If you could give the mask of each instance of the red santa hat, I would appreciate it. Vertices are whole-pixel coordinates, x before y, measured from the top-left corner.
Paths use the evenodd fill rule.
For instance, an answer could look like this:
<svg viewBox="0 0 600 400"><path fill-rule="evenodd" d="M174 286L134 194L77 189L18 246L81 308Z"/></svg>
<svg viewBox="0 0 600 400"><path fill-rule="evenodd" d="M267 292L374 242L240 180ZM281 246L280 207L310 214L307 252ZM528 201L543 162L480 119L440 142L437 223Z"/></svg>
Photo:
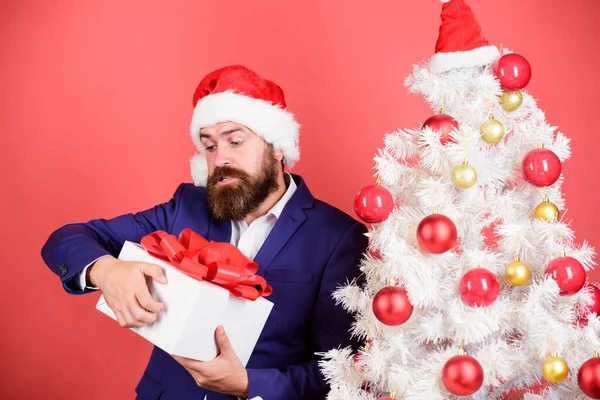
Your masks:
<svg viewBox="0 0 600 400"><path fill-rule="evenodd" d="M191 173L196 186L205 186L208 175L208 168L204 149L199 136L200 129L221 122L233 122L246 126L274 146L274 149L283 153L285 166L291 167L298 161L300 156L298 143L300 126L292 113L288 111L283 91L278 85L261 77L256 73L241 65L234 65L225 67L210 73L202 79L195 92L193 98L194 109L191 121L190 130L192 138L198 152L191 160Z"/></svg>
<svg viewBox="0 0 600 400"><path fill-rule="evenodd" d="M432 72L442 72L456 68L483 66L495 62L500 56L498 49L489 43L482 34L481 27L470 7L464 0L441 0L443 4L441 14L442 23L441 23L435 53L429 61L429 67Z"/></svg>

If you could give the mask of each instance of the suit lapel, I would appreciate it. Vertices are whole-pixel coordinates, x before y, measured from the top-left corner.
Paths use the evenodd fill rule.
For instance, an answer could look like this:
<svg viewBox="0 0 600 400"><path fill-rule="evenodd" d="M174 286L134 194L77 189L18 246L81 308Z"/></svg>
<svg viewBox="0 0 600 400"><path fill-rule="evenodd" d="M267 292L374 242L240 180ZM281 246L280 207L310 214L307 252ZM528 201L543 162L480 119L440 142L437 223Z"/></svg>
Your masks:
<svg viewBox="0 0 600 400"><path fill-rule="evenodd" d="M283 212L259 251L254 260L259 266L258 274L262 275L267 267L304 222L307 218L306 214L300 208L296 208L287 212Z"/></svg>
<svg viewBox="0 0 600 400"><path fill-rule="evenodd" d="M254 260L259 266L258 274L263 275L265 270L296 232L308 218L304 210L312 207L314 198L300 177L296 175L292 175L297 185L296 191L286 205L275 225L257 254Z"/></svg>

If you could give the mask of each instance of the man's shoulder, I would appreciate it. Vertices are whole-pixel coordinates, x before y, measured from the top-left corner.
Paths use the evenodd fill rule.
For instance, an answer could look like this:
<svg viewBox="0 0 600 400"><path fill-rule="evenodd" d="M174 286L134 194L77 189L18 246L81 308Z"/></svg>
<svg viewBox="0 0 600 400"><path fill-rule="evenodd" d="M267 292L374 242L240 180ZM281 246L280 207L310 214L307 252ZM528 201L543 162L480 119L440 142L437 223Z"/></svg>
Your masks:
<svg viewBox="0 0 600 400"><path fill-rule="evenodd" d="M314 240L328 244L330 249L336 248L342 243L346 246L351 246L358 251L362 251L366 248L368 243L365 234L368 230L366 226L338 208L319 199L315 199L312 208L307 210L307 215L310 222L310 230L314 236Z"/></svg>
<svg viewBox="0 0 600 400"><path fill-rule="evenodd" d="M192 183L188 183L182 182L179 186L184 188L187 191L195 193L206 193L206 187L202 186L196 186L196 185Z"/></svg>
<svg viewBox="0 0 600 400"><path fill-rule="evenodd" d="M183 199L190 198L206 198L206 188L197 186L191 183L181 183L178 187L175 193L174 197Z"/></svg>
<svg viewBox="0 0 600 400"><path fill-rule="evenodd" d="M298 175L293 175L298 185L298 190L304 198L304 200L310 199L310 201L304 201L302 205L310 204L310 207L304 207L308 217L318 223L326 223L328 228L339 228L345 231L356 225L362 225L362 224L340 209L324 201L313 196L311 193L302 177Z"/></svg>
<svg viewBox="0 0 600 400"><path fill-rule="evenodd" d="M202 209L206 209L207 205L206 188L196 186L190 183L181 183L177 188L173 196L173 200L178 203L179 207L190 208L195 210Z"/></svg>
<svg viewBox="0 0 600 400"><path fill-rule="evenodd" d="M344 231L349 229L356 224L363 225L351 216L340 209L322 200L315 198L314 200L312 209L308 210L311 218L317 218L320 222L328 224L327 227L337 227L344 230Z"/></svg>

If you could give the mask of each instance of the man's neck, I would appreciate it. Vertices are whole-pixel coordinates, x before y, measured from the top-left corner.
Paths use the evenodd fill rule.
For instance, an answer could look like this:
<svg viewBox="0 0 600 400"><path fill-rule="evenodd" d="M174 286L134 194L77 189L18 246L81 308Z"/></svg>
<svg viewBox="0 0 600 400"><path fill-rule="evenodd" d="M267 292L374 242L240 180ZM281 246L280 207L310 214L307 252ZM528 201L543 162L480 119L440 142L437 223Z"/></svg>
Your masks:
<svg viewBox="0 0 600 400"><path fill-rule="evenodd" d="M277 203L283 196L287 190L287 186L285 180L286 173L284 173L279 175L278 180L279 186L277 190L269 195L267 198L256 211L247 215L244 219L248 226L255 220L266 214L270 209L274 207Z"/></svg>

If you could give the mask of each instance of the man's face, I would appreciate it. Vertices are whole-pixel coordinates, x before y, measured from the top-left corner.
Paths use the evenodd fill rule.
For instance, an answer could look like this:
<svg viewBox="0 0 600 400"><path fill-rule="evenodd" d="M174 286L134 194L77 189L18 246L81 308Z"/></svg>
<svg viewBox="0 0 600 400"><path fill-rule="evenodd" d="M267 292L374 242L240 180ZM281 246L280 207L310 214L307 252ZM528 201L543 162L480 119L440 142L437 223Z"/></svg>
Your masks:
<svg viewBox="0 0 600 400"><path fill-rule="evenodd" d="M282 172L280 167L282 156L281 152L275 152L262 138L246 127L235 123L228 122L216 124L200 130L200 138L206 150L206 159L208 164L209 174L207 185L207 196L209 207L214 217L218 219L235 220L241 220L250 213L256 211L269 195L276 191L279 187L279 177Z"/></svg>

